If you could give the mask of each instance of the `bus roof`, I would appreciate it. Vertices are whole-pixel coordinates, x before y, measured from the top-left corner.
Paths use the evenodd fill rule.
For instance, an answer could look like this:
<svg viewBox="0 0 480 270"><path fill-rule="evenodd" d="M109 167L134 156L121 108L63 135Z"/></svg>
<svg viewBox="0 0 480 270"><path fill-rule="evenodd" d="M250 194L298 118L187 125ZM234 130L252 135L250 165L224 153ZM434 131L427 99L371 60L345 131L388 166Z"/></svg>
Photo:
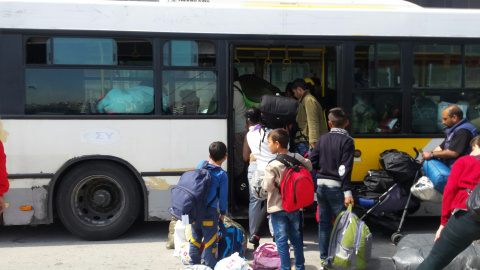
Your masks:
<svg viewBox="0 0 480 270"><path fill-rule="evenodd" d="M429 9L419 7L407 2L395 0L389 1L372 0L368 1L277 1L237 1L201 0L185 3L181 0L137 1L49 0L22 0L10 1L0 0L0 29L63 30L121 31L134 32L219 34L260 35L327 36L375 36L398 37L467 37L476 38L480 37L480 10L440 9Z"/></svg>

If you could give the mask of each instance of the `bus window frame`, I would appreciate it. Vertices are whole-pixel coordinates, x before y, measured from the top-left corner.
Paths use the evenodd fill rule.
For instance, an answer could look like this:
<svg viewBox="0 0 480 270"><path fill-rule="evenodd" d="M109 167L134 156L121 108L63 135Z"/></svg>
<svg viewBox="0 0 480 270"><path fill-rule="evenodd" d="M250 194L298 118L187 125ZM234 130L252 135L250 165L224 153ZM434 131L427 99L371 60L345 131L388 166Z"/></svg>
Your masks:
<svg viewBox="0 0 480 270"><path fill-rule="evenodd" d="M351 119L351 123L347 129L355 138L382 138L405 137L410 137L410 133L406 127L407 122L403 108L406 108L405 96L408 96L408 88L405 79L407 65L404 63L409 61L406 58L405 46L407 42L402 42L397 39L369 39L350 42L348 48L350 53L351 61L344 61L348 67L349 63L351 71L348 77L351 80L347 83L351 84L350 91L344 89L344 95L349 94L350 98L346 99L343 101L347 109L348 114L352 117L354 103L353 96L367 93L375 95L385 93L400 93L402 99L401 103L402 111L402 116L400 130L398 133L358 133L353 130L353 119ZM375 46L375 51L374 55L375 59L374 74L375 82L377 82L378 72L378 44L383 44L396 45L398 48L400 65L399 68L400 81L399 85L390 88L382 87L354 87L355 79L355 55L357 46L366 44Z"/></svg>
<svg viewBox="0 0 480 270"><path fill-rule="evenodd" d="M147 115L129 114L119 115L30 115L25 113L26 97L25 91L23 90L19 113L17 114L1 114L4 119L227 119L227 106L226 102L228 95L225 87L227 79L225 78L227 71L220 68L221 65L227 66L227 60L225 56L225 44L219 37L200 37L196 35L188 35L188 39L184 34L181 38L177 35L162 35L160 32L154 35L142 33L131 34L113 33L109 34L107 33L99 34L95 32L78 31L78 35L66 34L64 35L55 31L49 31L50 34L43 32L38 34L24 33L21 32L14 34L21 39L22 45L22 49L20 53L22 61L21 66L21 84L26 90L25 79L25 71L30 68L37 69L51 69L55 68L74 69L104 69L113 70L117 69L132 70L153 70L154 98L154 113ZM152 46L152 66L108 65L81 65L47 64L26 64L26 43L31 38L54 38L56 37L80 38L119 39L139 39L149 41ZM163 80L161 72L166 70L199 70L216 72L217 76L216 84L217 90L217 110L215 114L177 115L165 114L162 109L162 82ZM168 40L187 40L211 42L215 48L216 62L215 66L204 67L180 66L163 66L163 47Z"/></svg>
<svg viewBox="0 0 480 270"><path fill-rule="evenodd" d="M376 40L370 40L366 41L359 41L355 42L353 49L353 58L354 56L353 63L353 77L355 74L355 55L357 46L362 45L374 45L374 58L375 62L373 71L374 71L373 77L374 79L374 83L378 85L379 60L378 51L378 44L391 45L396 45L398 48L399 57L398 58L400 62L399 66L400 78L400 82L397 86L389 87L369 86L365 87L353 87L352 90L369 90L376 89L380 90L384 89L385 90L400 89L404 88L404 79L402 71L404 65L403 63L404 55L402 50L403 46L402 47L402 42L395 41L381 40L380 41Z"/></svg>

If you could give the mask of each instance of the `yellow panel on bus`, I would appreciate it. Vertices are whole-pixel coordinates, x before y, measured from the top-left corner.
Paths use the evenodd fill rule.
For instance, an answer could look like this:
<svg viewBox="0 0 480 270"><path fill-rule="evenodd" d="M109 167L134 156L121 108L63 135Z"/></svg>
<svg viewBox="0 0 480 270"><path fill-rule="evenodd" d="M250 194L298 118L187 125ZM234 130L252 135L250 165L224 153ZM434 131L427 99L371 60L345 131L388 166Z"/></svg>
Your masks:
<svg viewBox="0 0 480 270"><path fill-rule="evenodd" d="M365 175L368 170L375 169L382 169L379 161L380 155L383 151L390 149L396 149L408 153L414 158L416 154L413 148L422 149L433 139L430 138L355 138L355 149L360 151L361 155L354 158L354 165L352 175L352 181L363 181Z"/></svg>

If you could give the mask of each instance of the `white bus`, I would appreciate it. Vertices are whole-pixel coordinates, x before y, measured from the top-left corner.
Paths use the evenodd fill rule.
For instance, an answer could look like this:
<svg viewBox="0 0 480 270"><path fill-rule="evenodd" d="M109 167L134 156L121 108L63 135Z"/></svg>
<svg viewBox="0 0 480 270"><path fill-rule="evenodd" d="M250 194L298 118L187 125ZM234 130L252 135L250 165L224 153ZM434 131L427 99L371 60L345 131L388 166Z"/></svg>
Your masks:
<svg viewBox="0 0 480 270"><path fill-rule="evenodd" d="M225 141L233 154L234 139L232 103L233 69L237 69L241 75L256 75L283 91L287 83L297 78L317 78L317 95L325 109L342 105L352 117L350 132L355 139L356 151L353 180L360 182L368 169L379 169L378 154L393 147L413 154L412 147L432 149L442 141L440 110L445 104L455 103L461 105L470 121L479 127L480 61L480 10L423 9L406 1L221 1L216 0L142 2L138 1L70 1L0 0L0 139L4 143L11 189L5 196L7 208L3 215L3 225L50 224L60 219L71 232L86 239L110 239L124 233L137 218L148 221L169 220L170 191L184 171L194 168L201 159L208 159L208 145L214 141ZM248 192L245 183L232 178L233 157L224 167L229 173L229 215L238 218L247 217ZM396 119L395 129L387 128L393 122L383 123L386 118ZM432 212L429 206L422 206L422 213Z"/></svg>

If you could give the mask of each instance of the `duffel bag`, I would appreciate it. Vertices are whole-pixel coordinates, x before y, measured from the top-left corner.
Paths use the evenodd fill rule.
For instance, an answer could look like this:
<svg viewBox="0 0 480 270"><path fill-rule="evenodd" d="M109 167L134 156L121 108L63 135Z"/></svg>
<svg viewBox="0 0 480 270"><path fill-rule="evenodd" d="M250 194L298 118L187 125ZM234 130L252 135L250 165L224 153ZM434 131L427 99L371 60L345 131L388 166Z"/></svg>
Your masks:
<svg viewBox="0 0 480 270"><path fill-rule="evenodd" d="M432 159L430 160L425 160L423 163L423 169L426 176L430 179L434 186L437 190L443 193L444 188L447 182L450 172L450 170L444 163L437 159Z"/></svg>
<svg viewBox="0 0 480 270"><path fill-rule="evenodd" d="M407 182L411 180L413 181L416 173L420 169L420 164L412 157L407 153L393 149L391 150L387 150L380 154L380 163L385 171L391 176L392 176L395 181L399 183Z"/></svg>
<svg viewBox="0 0 480 270"><path fill-rule="evenodd" d="M393 186L395 183L394 179L390 176L389 176L385 170L369 170L366 174L364 178L364 184L367 188L367 191L373 192L382 193L386 192L389 188Z"/></svg>

